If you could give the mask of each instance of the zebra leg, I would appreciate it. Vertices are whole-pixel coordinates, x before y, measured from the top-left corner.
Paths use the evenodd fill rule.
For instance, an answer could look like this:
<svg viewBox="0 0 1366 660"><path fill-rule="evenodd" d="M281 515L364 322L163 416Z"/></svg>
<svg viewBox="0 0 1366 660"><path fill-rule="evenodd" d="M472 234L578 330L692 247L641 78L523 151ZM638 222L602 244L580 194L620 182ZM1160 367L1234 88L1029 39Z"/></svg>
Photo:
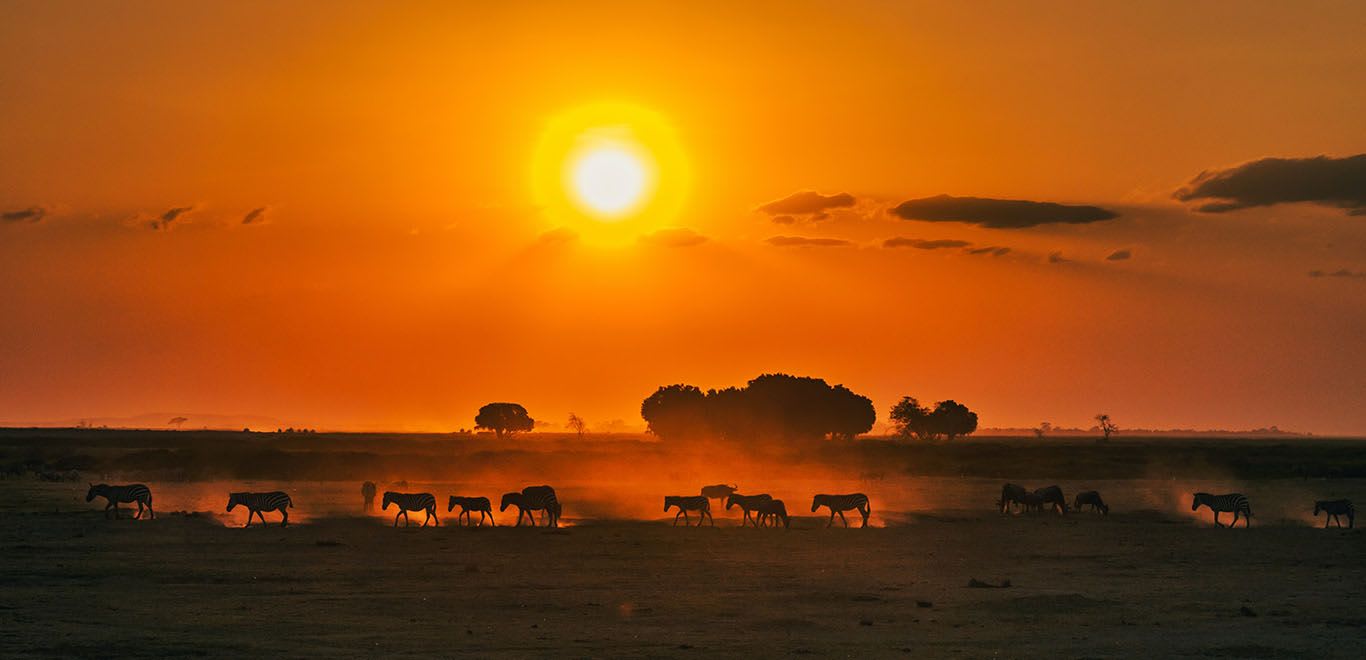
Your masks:
<svg viewBox="0 0 1366 660"><path fill-rule="evenodd" d="M680 510L681 511L677 512L674 520L672 526L676 527L678 519L682 515L682 511Z"/></svg>
<svg viewBox="0 0 1366 660"><path fill-rule="evenodd" d="M1235 509L1233 513L1233 520L1229 527L1231 529L1236 526L1237 521L1238 522L1240 514L1239 510Z"/></svg>
<svg viewBox="0 0 1366 660"><path fill-rule="evenodd" d="M871 510L870 506L866 507L861 507L859 510L862 517L862 528L867 528L868 520L870 516Z"/></svg>
<svg viewBox="0 0 1366 660"><path fill-rule="evenodd" d="M149 494L149 496L146 503L148 512L150 514L150 518L154 520L157 517L153 509L152 500Z"/></svg>
<svg viewBox="0 0 1366 660"><path fill-rule="evenodd" d="M248 519L243 528L249 528L251 524L253 517L253 510L248 509L249 514Z"/></svg>
<svg viewBox="0 0 1366 660"><path fill-rule="evenodd" d="M137 500L136 503L138 508L137 512L134 517L135 520L140 519L143 513L143 506L141 500Z"/></svg>
<svg viewBox="0 0 1366 660"><path fill-rule="evenodd" d="M488 513L488 517L490 522L493 527L496 527L496 522L490 511ZM481 521L480 526L482 526L483 518L485 512L481 511Z"/></svg>
<svg viewBox="0 0 1366 660"><path fill-rule="evenodd" d="M1220 527L1224 526L1219 522L1219 511L1215 510L1214 513L1214 522L1216 525L1216 527Z"/></svg>
<svg viewBox="0 0 1366 660"><path fill-rule="evenodd" d="M398 513L396 513L393 525L393 528L396 528L399 518L402 514L401 511Z"/></svg>
<svg viewBox="0 0 1366 660"><path fill-rule="evenodd" d="M828 520L827 528L832 527L835 516L835 512L832 507L830 510L829 522Z"/></svg>
<svg viewBox="0 0 1366 660"><path fill-rule="evenodd" d="M839 516L841 519L845 529L849 528L848 527L848 523L843 511L839 511Z"/></svg>
<svg viewBox="0 0 1366 660"><path fill-rule="evenodd" d="M282 515L282 519L279 527L286 527L288 523L288 513L286 508L283 507L279 509ZM264 516L263 521L264 523Z"/></svg>

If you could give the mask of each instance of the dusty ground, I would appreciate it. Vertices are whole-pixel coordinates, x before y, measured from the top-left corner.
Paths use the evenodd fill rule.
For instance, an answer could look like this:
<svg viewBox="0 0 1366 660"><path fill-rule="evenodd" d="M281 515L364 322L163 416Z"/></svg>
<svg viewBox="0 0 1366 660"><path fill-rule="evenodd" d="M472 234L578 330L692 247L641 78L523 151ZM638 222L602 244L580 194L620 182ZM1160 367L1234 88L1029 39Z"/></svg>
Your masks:
<svg viewBox="0 0 1366 660"><path fill-rule="evenodd" d="M349 514L355 483L272 484L295 490L297 526L240 529L245 514L223 515L219 485L180 484L160 486L161 517L154 521L107 521L83 499L84 485L0 480L0 656L325 656L683 657L800 655L958 657L1361 657L1366 629L1366 531L1319 530L1297 504L1310 492L1351 493L1355 482L1243 484L1260 516L1251 530L1218 530L1191 518L1174 483L1108 482L1103 486L1117 511L1109 517L1000 516L988 509L997 480L920 480L878 487L905 500L937 504L907 513L875 505L875 529L826 530L816 518L795 518L792 530L743 530L723 514L717 528L681 529L656 521L574 519L566 529L390 529L389 519ZM970 579L1009 582L1009 588L969 588ZM566 517L575 518L574 488L567 488ZM788 505L804 512L793 484ZM174 515L180 508L214 513Z"/></svg>

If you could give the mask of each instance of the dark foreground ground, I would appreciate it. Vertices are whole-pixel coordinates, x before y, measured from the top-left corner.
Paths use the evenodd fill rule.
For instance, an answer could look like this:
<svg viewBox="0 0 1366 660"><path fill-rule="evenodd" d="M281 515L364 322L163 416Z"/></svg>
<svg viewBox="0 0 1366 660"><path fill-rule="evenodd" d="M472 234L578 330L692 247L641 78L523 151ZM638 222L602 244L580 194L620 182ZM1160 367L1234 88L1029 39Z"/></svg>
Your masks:
<svg viewBox="0 0 1366 660"><path fill-rule="evenodd" d="M241 529L242 516L162 514L156 521L107 521L67 485L0 480L0 624L0 657L394 656L573 657L855 656L1100 658L1131 657L1360 658L1366 638L1366 532L1319 529L1284 518L1246 530L1216 530L1178 512L1147 508L1098 517L1001 516L985 508L876 514L877 529L826 529L816 519L796 519L791 530L740 529L722 515L719 528L676 529L657 521L579 521L565 529L391 529L386 519L337 514L307 516L305 504L291 528ZM969 588L972 579L1010 587Z"/></svg>

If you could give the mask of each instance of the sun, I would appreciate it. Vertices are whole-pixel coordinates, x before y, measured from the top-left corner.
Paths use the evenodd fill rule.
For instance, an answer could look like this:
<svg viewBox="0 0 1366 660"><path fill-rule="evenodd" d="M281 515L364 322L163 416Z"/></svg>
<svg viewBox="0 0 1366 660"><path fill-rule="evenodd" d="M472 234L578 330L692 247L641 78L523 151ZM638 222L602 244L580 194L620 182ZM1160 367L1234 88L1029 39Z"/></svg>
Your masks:
<svg viewBox="0 0 1366 660"><path fill-rule="evenodd" d="M549 120L539 140L532 161L531 181L534 199L552 227L570 227L588 241L601 244L629 242L641 235L669 225L678 216L690 184L690 173L680 140L672 124L659 113L628 103L599 103L568 109Z"/></svg>

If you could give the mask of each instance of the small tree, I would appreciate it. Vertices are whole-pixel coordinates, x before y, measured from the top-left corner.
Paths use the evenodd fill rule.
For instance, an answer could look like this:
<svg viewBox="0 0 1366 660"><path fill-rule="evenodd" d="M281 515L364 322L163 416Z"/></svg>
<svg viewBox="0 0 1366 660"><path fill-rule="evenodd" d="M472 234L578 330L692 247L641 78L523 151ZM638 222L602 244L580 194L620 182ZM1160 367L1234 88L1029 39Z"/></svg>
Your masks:
<svg viewBox="0 0 1366 660"><path fill-rule="evenodd" d="M170 419L167 423L170 426L174 426L178 430L182 427L184 423L188 421L188 418L182 416L178 416Z"/></svg>
<svg viewBox="0 0 1366 660"><path fill-rule="evenodd" d="M891 410L889 417L893 424L897 435L903 438L915 437L921 440L931 440L937 438L937 432L932 423L931 413L929 409L920 405L914 397L904 397Z"/></svg>
<svg viewBox="0 0 1366 660"><path fill-rule="evenodd" d="M507 434L531 430L535 424L535 420L530 417L522 405L514 403L490 403L480 408L475 419L476 428L493 430L500 440Z"/></svg>
<svg viewBox="0 0 1366 660"><path fill-rule="evenodd" d="M1103 435L1103 440L1108 441L1113 433L1118 429L1117 425L1113 422L1108 414L1103 413L1095 415L1095 418Z"/></svg>
<svg viewBox="0 0 1366 660"><path fill-rule="evenodd" d="M586 422L576 414L570 413L567 423L567 426L581 438L586 430Z"/></svg>
<svg viewBox="0 0 1366 660"><path fill-rule="evenodd" d="M1041 440L1045 438L1046 435L1052 431L1052 427L1051 423L1044 421L1034 428L1033 431L1037 439Z"/></svg>
<svg viewBox="0 0 1366 660"><path fill-rule="evenodd" d="M937 432L947 437L950 442L958 436L972 434L977 428L979 417L965 406L952 400L946 400L938 403L931 415L931 423Z"/></svg>

